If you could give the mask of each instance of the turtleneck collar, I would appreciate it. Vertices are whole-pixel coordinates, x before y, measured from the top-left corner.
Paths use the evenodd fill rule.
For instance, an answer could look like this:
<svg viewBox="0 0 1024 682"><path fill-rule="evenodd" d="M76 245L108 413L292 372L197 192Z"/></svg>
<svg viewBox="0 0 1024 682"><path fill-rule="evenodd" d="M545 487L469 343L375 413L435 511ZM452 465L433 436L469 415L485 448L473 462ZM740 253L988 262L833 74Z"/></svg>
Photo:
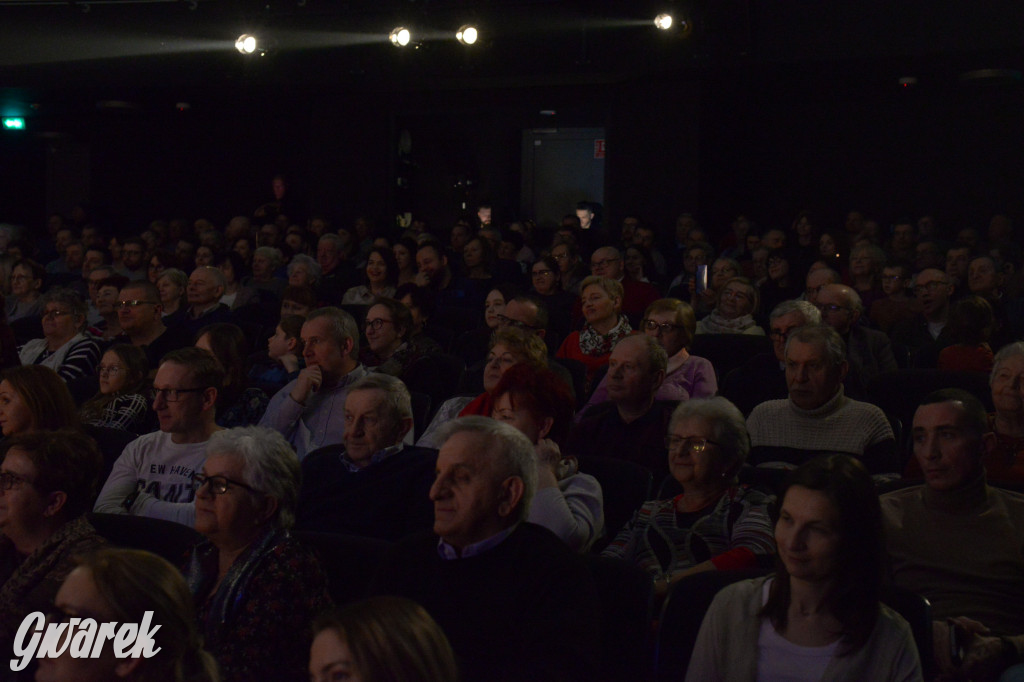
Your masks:
<svg viewBox="0 0 1024 682"><path fill-rule="evenodd" d="M810 417L821 417L832 413L836 411L845 404L846 400L843 387L841 384L835 395L821 406L811 409L804 409L799 407L791 400L788 401L790 409L799 415Z"/></svg>
<svg viewBox="0 0 1024 682"><path fill-rule="evenodd" d="M971 513L986 505L988 500L988 489L984 469L982 469L978 476L961 487L953 490L934 490L926 484L923 488L923 499L925 506L932 510L961 515Z"/></svg>

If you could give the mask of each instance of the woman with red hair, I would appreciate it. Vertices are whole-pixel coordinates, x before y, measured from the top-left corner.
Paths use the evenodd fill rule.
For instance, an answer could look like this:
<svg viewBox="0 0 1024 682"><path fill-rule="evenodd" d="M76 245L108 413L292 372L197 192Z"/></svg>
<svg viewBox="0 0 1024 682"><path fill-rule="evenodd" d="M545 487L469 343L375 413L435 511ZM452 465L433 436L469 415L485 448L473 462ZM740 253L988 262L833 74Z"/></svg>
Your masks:
<svg viewBox="0 0 1024 682"><path fill-rule="evenodd" d="M492 392L493 404L492 417L515 427L524 433L535 445L538 473L537 491L531 505L528 521L548 528L575 551L584 552L604 533L603 499L601 487L594 477L578 472L578 463L574 457L562 458L559 445L565 441L573 421L573 399L563 379L550 370L523 363L508 368Z"/></svg>

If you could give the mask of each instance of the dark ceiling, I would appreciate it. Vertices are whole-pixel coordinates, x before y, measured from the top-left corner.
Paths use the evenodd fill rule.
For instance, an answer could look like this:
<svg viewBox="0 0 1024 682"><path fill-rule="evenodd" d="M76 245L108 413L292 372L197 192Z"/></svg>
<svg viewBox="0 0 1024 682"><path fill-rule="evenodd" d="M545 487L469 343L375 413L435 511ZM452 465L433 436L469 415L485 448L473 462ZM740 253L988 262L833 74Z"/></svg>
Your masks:
<svg viewBox="0 0 1024 682"><path fill-rule="evenodd" d="M310 92L389 92L618 82L649 77L701 77L739 71L761 73L786 67L893 80L902 74L953 80L978 69L1018 71L1024 67L1024 4L1017 0L954 2L935 0L871 0L840 2L801 0L591 0L587 1L413 0L98 0L94 1L0 0L0 108L4 115L66 115L95 108L100 101L114 107L172 106L167 102L226 102L242 97L259 99ZM265 36L273 48L266 56L241 57L233 48L234 37L244 32ZM689 32L659 33L650 22L661 6L687 17ZM387 43L388 30L401 23L423 35L418 49L398 50ZM481 25L482 42L469 49L452 38L456 27L471 20Z"/></svg>

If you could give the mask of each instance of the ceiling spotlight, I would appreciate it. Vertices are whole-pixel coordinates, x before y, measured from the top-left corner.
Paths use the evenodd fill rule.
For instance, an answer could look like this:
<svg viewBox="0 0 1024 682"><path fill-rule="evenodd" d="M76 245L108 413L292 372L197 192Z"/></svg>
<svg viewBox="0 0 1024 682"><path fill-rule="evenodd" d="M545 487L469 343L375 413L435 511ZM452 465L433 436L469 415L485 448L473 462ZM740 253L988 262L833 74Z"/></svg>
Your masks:
<svg viewBox="0 0 1024 682"><path fill-rule="evenodd" d="M411 42L411 33L407 28L401 27L397 27L390 33L389 38L390 42L397 47L405 47Z"/></svg>
<svg viewBox="0 0 1024 682"><path fill-rule="evenodd" d="M673 24L673 18L671 14L663 13L656 16L654 20L654 25L661 30L667 30L671 28Z"/></svg>
<svg viewBox="0 0 1024 682"><path fill-rule="evenodd" d="M467 24L461 27L457 32L456 37L459 42L464 45L472 45L476 43L478 39L478 31L475 26Z"/></svg>
<svg viewBox="0 0 1024 682"><path fill-rule="evenodd" d="M242 54L248 55L255 53L257 46L257 41L255 36L248 34L241 34L235 42L235 48Z"/></svg>

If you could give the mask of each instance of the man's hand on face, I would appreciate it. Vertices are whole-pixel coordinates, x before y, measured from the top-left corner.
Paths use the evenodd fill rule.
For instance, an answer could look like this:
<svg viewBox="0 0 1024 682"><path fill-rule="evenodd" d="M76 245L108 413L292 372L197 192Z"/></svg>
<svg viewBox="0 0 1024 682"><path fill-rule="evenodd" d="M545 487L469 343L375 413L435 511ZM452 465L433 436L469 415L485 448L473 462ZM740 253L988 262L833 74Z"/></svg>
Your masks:
<svg viewBox="0 0 1024 682"><path fill-rule="evenodd" d="M305 403L311 393L319 389L323 380L323 374L321 369L318 365L314 365L305 368L300 371L296 380L296 384L290 395L297 402L301 404Z"/></svg>

